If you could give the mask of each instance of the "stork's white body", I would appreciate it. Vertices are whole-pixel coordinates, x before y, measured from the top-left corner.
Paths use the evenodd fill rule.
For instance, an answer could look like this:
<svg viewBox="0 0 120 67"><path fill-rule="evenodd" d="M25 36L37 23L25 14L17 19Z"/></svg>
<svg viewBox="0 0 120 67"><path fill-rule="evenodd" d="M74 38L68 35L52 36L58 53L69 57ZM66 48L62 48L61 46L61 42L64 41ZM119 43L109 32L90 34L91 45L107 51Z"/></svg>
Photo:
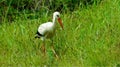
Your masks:
<svg viewBox="0 0 120 67"><path fill-rule="evenodd" d="M44 40L46 38L52 38L54 36L55 30L55 26L53 22L46 22L48 23L44 23L39 26L38 31L39 32L41 32L39 33L45 36L40 38L42 39L40 40Z"/></svg>

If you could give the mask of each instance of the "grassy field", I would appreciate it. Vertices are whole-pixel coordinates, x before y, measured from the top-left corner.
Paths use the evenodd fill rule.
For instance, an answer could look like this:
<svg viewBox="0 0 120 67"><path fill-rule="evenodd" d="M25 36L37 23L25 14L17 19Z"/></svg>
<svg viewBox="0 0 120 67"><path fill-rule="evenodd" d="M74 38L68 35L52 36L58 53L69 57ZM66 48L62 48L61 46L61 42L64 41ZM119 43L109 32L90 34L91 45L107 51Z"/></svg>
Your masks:
<svg viewBox="0 0 120 67"><path fill-rule="evenodd" d="M103 0L100 5L95 6L97 5L90 6L86 8L80 8L71 13L70 12L64 13L61 14L61 18L62 18L65 30L63 30L59 29L59 25L58 24L58 29L54 38L54 46L57 53L60 58L58 61L53 55L52 50L51 52L50 45L51 45L49 40L46 41L47 54L44 57L43 55L40 48L42 41L39 39L34 39L35 34L39 25L40 24L52 19L52 13L50 14L45 14L41 17L37 19L27 19L27 13L23 14L17 18L16 19L16 20L11 23L2 23L0 26L0 66L23 66L27 67L32 66L58 66L70 66L68 67L77 66L85 67L92 66L109 66L111 67L116 66L120 66L120 1L118 0Z"/></svg>

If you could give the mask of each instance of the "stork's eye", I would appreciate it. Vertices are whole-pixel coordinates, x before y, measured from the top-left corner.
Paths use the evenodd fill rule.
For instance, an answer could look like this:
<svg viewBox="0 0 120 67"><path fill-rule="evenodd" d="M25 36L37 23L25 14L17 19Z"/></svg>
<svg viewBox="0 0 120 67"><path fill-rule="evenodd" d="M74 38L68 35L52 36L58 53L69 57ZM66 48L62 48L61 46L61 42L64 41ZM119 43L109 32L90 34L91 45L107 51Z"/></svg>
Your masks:
<svg viewBox="0 0 120 67"><path fill-rule="evenodd" d="M56 16L59 17L59 15Z"/></svg>

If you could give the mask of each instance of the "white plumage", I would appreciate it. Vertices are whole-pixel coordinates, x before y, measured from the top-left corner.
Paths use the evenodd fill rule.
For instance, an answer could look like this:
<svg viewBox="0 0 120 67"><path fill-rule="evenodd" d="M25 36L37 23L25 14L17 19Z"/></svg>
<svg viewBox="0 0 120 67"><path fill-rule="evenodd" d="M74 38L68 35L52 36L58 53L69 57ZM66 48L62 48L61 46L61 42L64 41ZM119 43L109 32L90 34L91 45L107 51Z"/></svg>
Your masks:
<svg viewBox="0 0 120 67"><path fill-rule="evenodd" d="M45 38L52 38L55 32L53 31L55 31L54 28L53 23L52 22L49 22L45 23L39 26L38 31L39 33L40 31L40 34L45 35L40 37L42 38L40 39L45 40Z"/></svg>

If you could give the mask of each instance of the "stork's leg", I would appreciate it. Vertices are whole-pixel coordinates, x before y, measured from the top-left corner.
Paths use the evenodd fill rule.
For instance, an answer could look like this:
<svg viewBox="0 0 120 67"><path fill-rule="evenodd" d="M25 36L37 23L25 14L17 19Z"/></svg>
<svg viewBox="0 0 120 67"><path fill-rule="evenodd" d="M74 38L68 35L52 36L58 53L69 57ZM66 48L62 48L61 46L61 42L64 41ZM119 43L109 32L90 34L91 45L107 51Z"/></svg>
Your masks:
<svg viewBox="0 0 120 67"><path fill-rule="evenodd" d="M57 59L59 59L59 58L54 49L53 43L53 39L52 41L52 46L51 47L52 51Z"/></svg>
<svg viewBox="0 0 120 67"><path fill-rule="evenodd" d="M45 56L46 54L46 50L45 45L45 41L43 41L43 43L41 47L42 51L44 54Z"/></svg>

